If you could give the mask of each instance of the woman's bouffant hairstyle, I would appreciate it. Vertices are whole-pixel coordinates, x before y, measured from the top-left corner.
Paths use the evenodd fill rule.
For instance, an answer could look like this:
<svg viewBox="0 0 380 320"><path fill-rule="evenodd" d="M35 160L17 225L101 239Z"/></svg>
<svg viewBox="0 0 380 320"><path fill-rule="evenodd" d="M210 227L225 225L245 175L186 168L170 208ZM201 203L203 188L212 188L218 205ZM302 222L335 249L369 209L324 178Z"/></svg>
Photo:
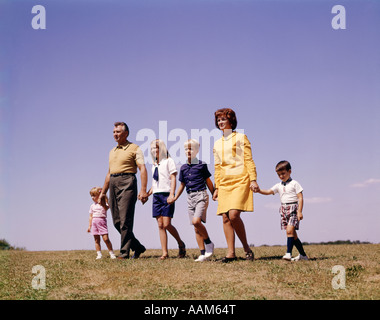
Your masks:
<svg viewBox="0 0 380 320"><path fill-rule="evenodd" d="M218 129L219 129L218 122L217 124L218 117L223 116L225 116L229 121L231 125L232 130L235 130L237 126L237 120L235 112L232 109L228 108L221 108L223 109L218 109L215 113L215 124Z"/></svg>

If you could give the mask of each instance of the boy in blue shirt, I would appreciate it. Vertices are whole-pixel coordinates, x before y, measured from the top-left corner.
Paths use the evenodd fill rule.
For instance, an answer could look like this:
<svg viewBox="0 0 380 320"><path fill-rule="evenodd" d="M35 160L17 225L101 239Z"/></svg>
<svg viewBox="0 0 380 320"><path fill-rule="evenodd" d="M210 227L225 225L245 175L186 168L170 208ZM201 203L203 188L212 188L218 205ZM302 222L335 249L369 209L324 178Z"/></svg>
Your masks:
<svg viewBox="0 0 380 320"><path fill-rule="evenodd" d="M207 164L196 158L196 156L199 150L199 142L193 139L191 139L185 142L185 151L187 158L187 163L181 166L179 177L180 185L177 194L174 199L176 201L182 193L185 188L188 194L188 210L190 221L194 227L196 238L201 254L195 261L208 261L213 254L214 246L210 239L207 231L205 227L202 223L206 223L206 216L209 199L207 192L207 187L212 195L214 191L213 183L210 178L211 174L207 168Z"/></svg>
<svg viewBox="0 0 380 320"><path fill-rule="evenodd" d="M281 229L286 230L287 238L287 252L282 258L289 261L308 260L306 253L304 251L303 246L296 232L299 228L299 223L303 218L302 209L303 211L303 189L301 185L290 177L291 173L291 166L289 162L284 160L279 162L276 166L276 171L281 181L268 190L260 190L258 192L264 195L274 195L275 193L279 193L281 201L280 213L281 215ZM292 258L291 255L292 251L294 244L299 252L298 257Z"/></svg>

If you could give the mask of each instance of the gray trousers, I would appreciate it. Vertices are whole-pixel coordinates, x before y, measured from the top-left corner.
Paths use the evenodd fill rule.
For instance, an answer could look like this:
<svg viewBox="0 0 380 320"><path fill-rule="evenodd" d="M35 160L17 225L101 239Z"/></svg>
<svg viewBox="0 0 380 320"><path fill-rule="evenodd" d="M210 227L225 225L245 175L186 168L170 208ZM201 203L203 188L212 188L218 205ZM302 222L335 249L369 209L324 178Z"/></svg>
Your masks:
<svg viewBox="0 0 380 320"><path fill-rule="evenodd" d="M110 176L109 195L109 203L115 228L117 229L121 236L120 255L122 257L129 257L130 250L135 251L140 249L143 247L139 241L135 237L133 233L133 229L135 206L137 199L137 180L134 174L114 177Z"/></svg>

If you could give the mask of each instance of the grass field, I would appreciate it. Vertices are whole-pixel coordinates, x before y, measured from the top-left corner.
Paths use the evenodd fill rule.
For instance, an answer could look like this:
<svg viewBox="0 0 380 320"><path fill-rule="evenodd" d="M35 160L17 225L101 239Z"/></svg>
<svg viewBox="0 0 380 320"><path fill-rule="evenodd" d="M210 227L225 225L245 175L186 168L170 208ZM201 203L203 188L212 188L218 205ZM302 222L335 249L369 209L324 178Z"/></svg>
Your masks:
<svg viewBox="0 0 380 320"><path fill-rule="evenodd" d="M171 258L164 261L157 260L162 250L148 250L137 260L111 260L105 250L102 260L95 260L95 251L62 251L36 252L9 250L0 252L0 300L34 299L41 300L105 299L164 300L168 299L181 300L286 300L290 299L337 300L345 299L364 300L380 299L380 244L359 244L357 245L306 245L305 250L311 259L309 261L289 262L281 260L286 248L282 246L263 246L254 248L255 262L245 261L243 249L237 249L237 255L241 257L238 261L226 264L216 261L225 255L226 249L216 249L212 261L200 263L193 261L199 251L195 249L188 249L187 259L176 259L177 250L170 250ZM337 275L332 273L332 268L336 265L344 266L345 273L345 289L333 289L332 280ZM46 279L46 289L34 289L32 283L33 279L42 275L31 270L36 264L44 267Z"/></svg>

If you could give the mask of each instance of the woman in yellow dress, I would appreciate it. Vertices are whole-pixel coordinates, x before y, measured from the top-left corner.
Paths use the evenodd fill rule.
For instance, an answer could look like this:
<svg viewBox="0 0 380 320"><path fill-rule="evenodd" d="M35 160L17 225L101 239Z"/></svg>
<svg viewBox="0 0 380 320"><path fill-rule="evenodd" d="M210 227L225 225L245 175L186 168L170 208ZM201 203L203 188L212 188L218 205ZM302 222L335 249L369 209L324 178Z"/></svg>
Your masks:
<svg viewBox="0 0 380 320"><path fill-rule="evenodd" d="M236 114L231 108L225 108L215 111L215 123L216 127L223 131L223 136L215 142L213 151L215 162L215 191L213 195L213 200L218 200L218 205L217 214L223 216L223 226L228 248L227 256L222 259L222 262L228 262L237 260L235 253L235 231L239 238L246 253L246 259L253 261L254 255L248 244L244 224L240 216L241 211L253 211L253 192L259 192L259 187L256 181L256 167L252 158L251 145L246 135L235 131L237 124Z"/></svg>

